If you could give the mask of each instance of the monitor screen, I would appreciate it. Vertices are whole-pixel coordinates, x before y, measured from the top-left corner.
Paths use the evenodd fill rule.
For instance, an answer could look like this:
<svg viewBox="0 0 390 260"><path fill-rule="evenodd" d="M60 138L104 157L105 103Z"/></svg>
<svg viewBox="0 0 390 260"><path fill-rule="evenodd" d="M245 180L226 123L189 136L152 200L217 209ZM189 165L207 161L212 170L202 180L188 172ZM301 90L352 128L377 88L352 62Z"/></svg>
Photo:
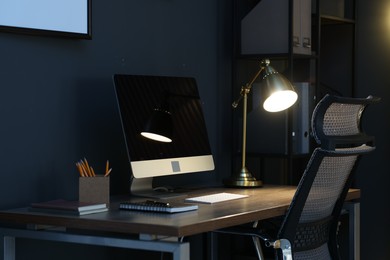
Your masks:
<svg viewBox="0 0 390 260"><path fill-rule="evenodd" d="M132 173L131 193L146 191L151 188L151 178L161 176L208 171L214 170L214 163L208 139L207 131L202 109L202 105L195 78L186 77L150 76L142 75L127 75L115 74L114 83L125 140ZM155 110L160 108L162 104L168 104L172 120L172 142L159 142L146 138L140 134Z"/></svg>

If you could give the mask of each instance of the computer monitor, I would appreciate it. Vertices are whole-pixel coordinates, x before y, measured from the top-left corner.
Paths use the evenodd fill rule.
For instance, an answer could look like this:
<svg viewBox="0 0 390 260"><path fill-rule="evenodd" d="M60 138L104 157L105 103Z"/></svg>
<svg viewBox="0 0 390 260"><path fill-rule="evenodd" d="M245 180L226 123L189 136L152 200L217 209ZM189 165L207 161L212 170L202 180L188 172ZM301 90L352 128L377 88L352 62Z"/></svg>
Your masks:
<svg viewBox="0 0 390 260"><path fill-rule="evenodd" d="M143 75L131 75L115 74L114 79L115 90L131 169L130 194L151 197L169 196L170 193L157 194L152 184L153 177L209 171L214 170L214 163L212 155L202 108L202 104L195 79L190 77L153 76ZM160 142L148 139L140 134L155 109L160 108L162 104L168 104L172 119L172 143Z"/></svg>

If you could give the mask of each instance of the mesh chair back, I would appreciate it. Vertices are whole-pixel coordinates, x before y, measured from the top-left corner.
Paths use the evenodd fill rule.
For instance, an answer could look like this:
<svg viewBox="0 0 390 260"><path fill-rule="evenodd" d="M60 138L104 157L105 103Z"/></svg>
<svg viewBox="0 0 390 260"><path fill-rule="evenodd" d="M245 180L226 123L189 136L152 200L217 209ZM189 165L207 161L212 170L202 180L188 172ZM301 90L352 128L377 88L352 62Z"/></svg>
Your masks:
<svg viewBox="0 0 390 260"><path fill-rule="evenodd" d="M367 143L373 145L374 138L372 136L368 136L363 132L361 121L362 115L367 105L378 102L381 99L370 96L366 98L345 98L336 96L326 95L317 105L313 112L312 119L312 131L315 141L327 150L334 150L336 146L349 145L349 146Z"/></svg>
<svg viewBox="0 0 390 260"><path fill-rule="evenodd" d="M337 248L332 247L336 243L328 243L331 237L335 239L338 220L344 200L350 186L353 172L360 155L368 153L375 149L373 137L365 135L361 128L361 117L366 106L379 100L371 97L365 99L343 98L326 95L318 104L313 113L312 124L314 139L322 146L315 149L299 184L295 195L278 234L278 239L285 238L291 242L294 259L339 259Z"/></svg>

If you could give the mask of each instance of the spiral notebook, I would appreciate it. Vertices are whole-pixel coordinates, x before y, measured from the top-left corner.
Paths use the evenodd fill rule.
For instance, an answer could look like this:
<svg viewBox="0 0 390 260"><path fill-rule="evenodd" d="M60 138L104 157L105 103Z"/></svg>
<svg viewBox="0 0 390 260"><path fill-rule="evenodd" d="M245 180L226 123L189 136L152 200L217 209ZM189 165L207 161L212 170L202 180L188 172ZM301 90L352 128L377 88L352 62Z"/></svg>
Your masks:
<svg viewBox="0 0 390 260"><path fill-rule="evenodd" d="M179 203L175 202L176 203L163 202L159 201L145 200L147 201L137 202L131 202L129 201L121 202L118 209L125 210L146 211L153 212L174 213L190 211L198 209L198 205L194 204Z"/></svg>

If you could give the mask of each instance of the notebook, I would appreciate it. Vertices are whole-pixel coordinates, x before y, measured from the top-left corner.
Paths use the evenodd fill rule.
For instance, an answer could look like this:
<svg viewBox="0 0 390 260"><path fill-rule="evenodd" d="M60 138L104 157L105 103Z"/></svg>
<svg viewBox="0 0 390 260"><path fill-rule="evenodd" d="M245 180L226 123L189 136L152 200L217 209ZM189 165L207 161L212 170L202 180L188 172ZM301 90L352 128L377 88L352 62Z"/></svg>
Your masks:
<svg viewBox="0 0 390 260"><path fill-rule="evenodd" d="M60 199L56 200L47 201L43 202L31 203L30 211L48 213L60 214L83 215L108 211L106 203L95 203L75 201L71 201Z"/></svg>
<svg viewBox="0 0 390 260"><path fill-rule="evenodd" d="M174 213L190 211L198 209L198 205L192 204L181 203L173 202L175 203L157 201L149 200L145 200L147 201L137 202L131 202L129 201L121 202L118 209L125 210L146 211L153 212Z"/></svg>

